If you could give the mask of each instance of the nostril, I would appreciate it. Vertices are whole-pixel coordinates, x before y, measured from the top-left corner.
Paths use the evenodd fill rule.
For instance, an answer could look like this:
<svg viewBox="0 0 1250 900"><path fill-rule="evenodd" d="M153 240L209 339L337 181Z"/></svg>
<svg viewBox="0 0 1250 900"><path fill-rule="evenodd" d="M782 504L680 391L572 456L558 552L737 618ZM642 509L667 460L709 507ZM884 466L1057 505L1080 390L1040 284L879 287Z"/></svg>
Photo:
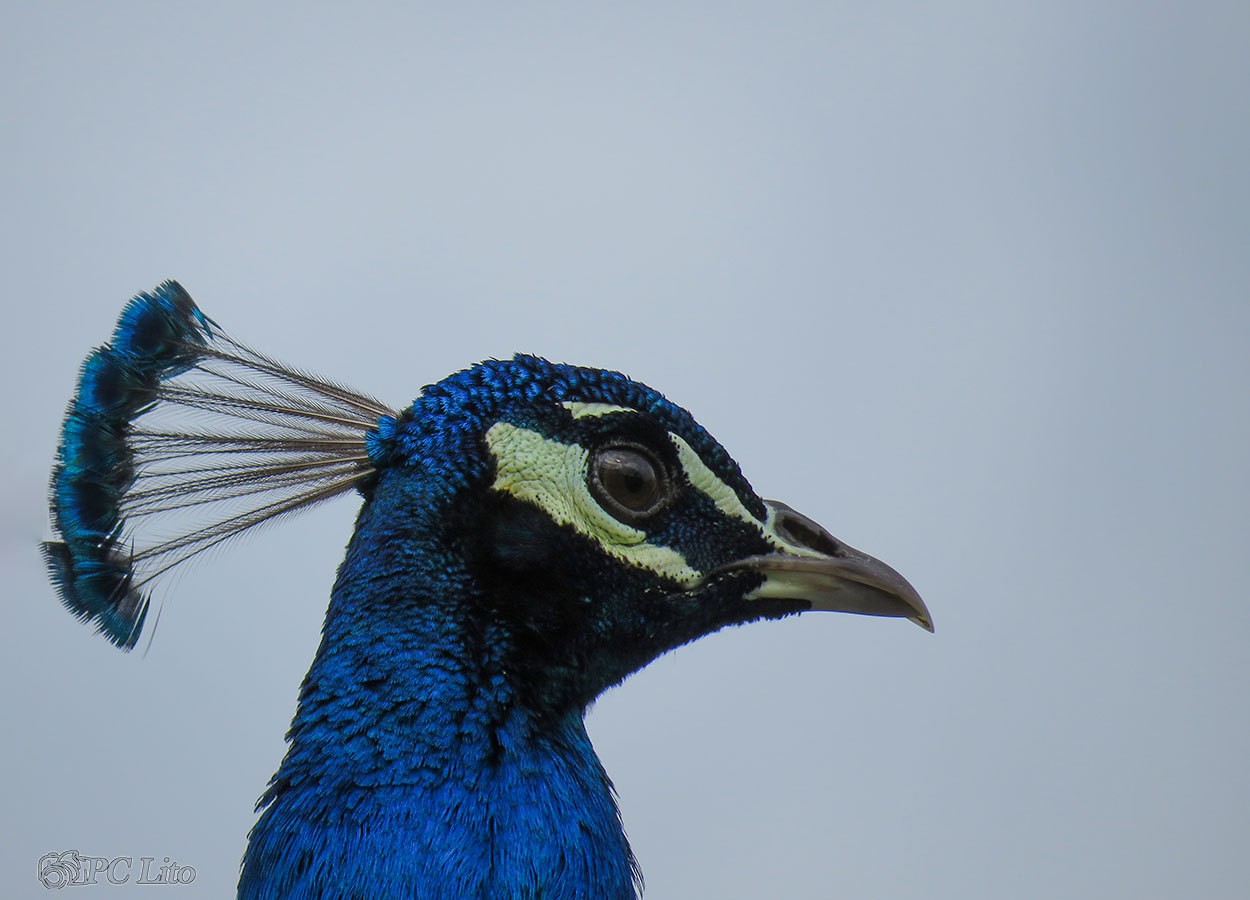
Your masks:
<svg viewBox="0 0 1250 900"><path fill-rule="evenodd" d="M831 556L841 556L843 551L841 543L833 536L811 520L791 510L779 510L774 523L777 534L785 541Z"/></svg>

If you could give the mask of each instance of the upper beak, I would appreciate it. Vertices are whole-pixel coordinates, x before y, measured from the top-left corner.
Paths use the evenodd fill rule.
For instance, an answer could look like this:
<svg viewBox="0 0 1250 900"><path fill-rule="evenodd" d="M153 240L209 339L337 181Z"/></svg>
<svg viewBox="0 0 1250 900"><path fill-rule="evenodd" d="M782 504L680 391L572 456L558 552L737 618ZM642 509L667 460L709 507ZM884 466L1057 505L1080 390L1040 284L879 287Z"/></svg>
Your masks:
<svg viewBox="0 0 1250 900"><path fill-rule="evenodd" d="M797 600L809 603L811 609L891 617L905 617L932 633L934 629L931 615L915 588L892 567L839 541L817 523L779 501L765 501L770 508L769 525L773 533L788 550L775 553L750 557L732 563L721 570L749 569L764 574L764 581L751 596L760 598Z"/></svg>

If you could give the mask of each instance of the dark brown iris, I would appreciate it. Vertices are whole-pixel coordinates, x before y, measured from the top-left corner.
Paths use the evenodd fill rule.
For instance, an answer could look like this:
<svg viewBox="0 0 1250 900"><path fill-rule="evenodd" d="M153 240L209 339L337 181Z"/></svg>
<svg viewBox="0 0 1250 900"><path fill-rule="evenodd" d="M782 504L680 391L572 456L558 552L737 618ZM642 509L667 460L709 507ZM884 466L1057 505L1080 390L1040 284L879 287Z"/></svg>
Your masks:
<svg viewBox="0 0 1250 900"><path fill-rule="evenodd" d="M604 508L616 518L629 522L634 522L653 514L663 505L667 495L665 473L661 465L648 453L641 448L620 445L601 448L592 457L589 483L596 498Z"/></svg>

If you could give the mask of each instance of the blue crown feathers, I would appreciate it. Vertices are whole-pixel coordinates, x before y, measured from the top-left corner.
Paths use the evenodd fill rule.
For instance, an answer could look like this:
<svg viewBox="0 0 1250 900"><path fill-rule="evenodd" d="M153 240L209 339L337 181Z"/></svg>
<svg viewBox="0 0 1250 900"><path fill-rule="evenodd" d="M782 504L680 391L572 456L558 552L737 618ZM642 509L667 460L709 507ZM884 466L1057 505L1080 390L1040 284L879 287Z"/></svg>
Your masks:
<svg viewBox="0 0 1250 900"><path fill-rule="evenodd" d="M139 294L123 309L111 342L93 351L83 363L76 394L67 411L50 488L53 523L59 539L44 543L45 558L64 605L119 646L130 650L139 638L150 603L149 582L171 567L244 531L359 486L374 473L377 421L394 413L378 400L281 364L227 337L176 281L167 281L150 293Z"/></svg>

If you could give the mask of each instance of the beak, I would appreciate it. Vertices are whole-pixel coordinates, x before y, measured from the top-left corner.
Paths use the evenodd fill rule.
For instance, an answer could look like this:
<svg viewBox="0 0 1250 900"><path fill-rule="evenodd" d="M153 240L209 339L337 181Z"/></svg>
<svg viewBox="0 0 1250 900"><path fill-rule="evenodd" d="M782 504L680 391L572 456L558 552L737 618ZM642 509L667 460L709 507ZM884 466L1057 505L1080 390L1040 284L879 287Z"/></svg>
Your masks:
<svg viewBox="0 0 1250 900"><path fill-rule="evenodd" d="M814 521L778 501L766 501L769 511L767 529L784 549L776 553L745 558L723 567L718 571L749 570L764 574L764 582L752 593L751 598L781 599L807 602L811 609L868 615L906 618L932 633L934 629L931 615L918 593L906 579L890 566L841 542Z"/></svg>

